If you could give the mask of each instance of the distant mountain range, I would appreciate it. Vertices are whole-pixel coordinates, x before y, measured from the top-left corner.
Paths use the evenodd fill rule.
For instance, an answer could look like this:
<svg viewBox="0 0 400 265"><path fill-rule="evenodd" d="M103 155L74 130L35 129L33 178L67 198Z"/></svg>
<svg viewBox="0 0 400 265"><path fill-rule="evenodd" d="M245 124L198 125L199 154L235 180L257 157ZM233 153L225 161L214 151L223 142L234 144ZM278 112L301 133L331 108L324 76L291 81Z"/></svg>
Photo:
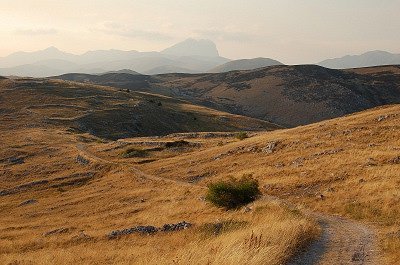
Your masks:
<svg viewBox="0 0 400 265"><path fill-rule="evenodd" d="M360 55L347 55L343 57L339 58L325 60L317 64L318 65L334 69L340 69L355 68L376 66L391 65L396 65L400 64L400 54L395 54L384 51L371 51Z"/></svg>
<svg viewBox="0 0 400 265"><path fill-rule="evenodd" d="M89 51L81 55L76 55L61 51L54 47L51 47L44 50L33 52L20 52L14 53L6 57L0 58L0 75L15 75L22 76L43 77L63 74L65 73L78 72L94 74L120 70L121 69L128 69L143 74L157 74L182 71L183 72L197 73L206 71L231 60L226 58L220 57L216 46L212 41L206 40L200 40L188 39L160 52L142 52L134 51L106 50Z"/></svg>
<svg viewBox="0 0 400 265"><path fill-rule="evenodd" d="M83 73L88 74L111 73L126 73L152 75L171 73L220 73L238 70L250 70L269 66L284 65L280 62L269 58L260 58L233 60L221 57L215 43L209 40L202 40L188 39L159 52L148 52L112 50L103 50L89 51L81 55L77 55L61 51L54 46L40 51L30 52L17 52L0 59L0 75L7 76L19 76L42 77L54 76L69 73ZM400 64L400 55L382 51L373 51L358 55L350 56L322 61L318 65L329 68L336 69L356 68L383 65L393 65Z"/></svg>

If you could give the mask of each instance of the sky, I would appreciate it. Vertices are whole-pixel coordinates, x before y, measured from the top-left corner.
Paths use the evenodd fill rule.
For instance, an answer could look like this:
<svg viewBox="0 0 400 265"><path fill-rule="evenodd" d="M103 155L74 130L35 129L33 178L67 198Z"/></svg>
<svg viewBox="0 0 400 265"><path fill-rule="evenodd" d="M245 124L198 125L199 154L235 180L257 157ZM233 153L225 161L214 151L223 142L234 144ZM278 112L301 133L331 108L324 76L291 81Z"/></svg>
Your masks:
<svg viewBox="0 0 400 265"><path fill-rule="evenodd" d="M372 50L384 50L395 53L400 53L400 0L11 0L0 0L0 31L2 43L0 47L0 57L16 51L34 51L54 46L64 51L80 54L88 50L109 49L148 51L159 51L187 38L210 39L216 43L221 55L231 59L265 57L276 59L288 64L314 63L329 58L340 57L347 54L359 54Z"/></svg>

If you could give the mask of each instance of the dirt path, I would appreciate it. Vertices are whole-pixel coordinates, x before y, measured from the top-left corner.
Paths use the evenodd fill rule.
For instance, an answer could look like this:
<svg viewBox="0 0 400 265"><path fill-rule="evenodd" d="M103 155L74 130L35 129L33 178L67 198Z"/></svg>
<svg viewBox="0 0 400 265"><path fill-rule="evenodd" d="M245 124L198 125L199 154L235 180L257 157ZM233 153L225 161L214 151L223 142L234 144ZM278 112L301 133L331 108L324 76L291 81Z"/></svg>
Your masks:
<svg viewBox="0 0 400 265"><path fill-rule="evenodd" d="M302 252L297 255L292 261L287 264L292 265L309 265L313 264L324 265L337 265L344 264L367 265L372 264L380 265L375 242L376 236L373 230L362 224L339 217L325 215L317 213L309 212L308 215L317 220L320 224L322 229L322 233L321 237Z"/></svg>
<svg viewBox="0 0 400 265"><path fill-rule="evenodd" d="M305 214L318 221L322 229L322 234L320 238L314 242L291 260L287 265L344 265L348 264L355 265L380 265L378 252L375 246L376 236L373 230L362 224L339 217L327 215L305 210ZM121 163L127 166L137 176L156 181L160 181L173 182L181 185L194 186L201 186L199 185L182 181L159 177L147 174L129 164ZM122 164L103 159L88 151L82 144L77 144L77 149L85 155L92 159L105 163ZM264 196L263 198L269 200L276 200L284 203L289 206L295 207L295 206L276 197L270 196Z"/></svg>

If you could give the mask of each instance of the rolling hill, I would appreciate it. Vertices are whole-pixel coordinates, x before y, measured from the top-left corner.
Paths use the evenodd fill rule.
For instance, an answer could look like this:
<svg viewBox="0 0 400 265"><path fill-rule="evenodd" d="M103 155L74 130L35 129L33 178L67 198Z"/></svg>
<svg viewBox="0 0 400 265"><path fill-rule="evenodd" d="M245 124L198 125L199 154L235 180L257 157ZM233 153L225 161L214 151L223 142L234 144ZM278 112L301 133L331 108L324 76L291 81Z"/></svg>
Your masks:
<svg viewBox="0 0 400 265"><path fill-rule="evenodd" d="M129 80L112 84L108 81L104 83L96 77L88 81L98 84L114 85L122 88L148 92L184 99L194 103L218 109L226 112L243 115L272 122L287 127L303 125L341 116L386 104L400 103L400 81L399 66L391 66L346 70L335 70L313 65L300 65L296 66L273 66L254 70L204 74L170 74L150 76L132 76ZM68 79L64 76L55 78Z"/></svg>
<svg viewBox="0 0 400 265"><path fill-rule="evenodd" d="M163 135L180 132L205 131L232 131L274 129L279 127L264 121L230 114L203 107L196 106L184 101L174 99L163 96L154 95L86 84L42 79L15 79L13 80L3 80L1 84L0 97L3 103L0 110L8 117L2 117L17 127L42 127L63 128L67 130L79 132L86 132L104 139L115 139L138 136ZM96 77L104 79L115 74L109 74ZM133 76L128 74L119 74L118 76Z"/></svg>
<svg viewBox="0 0 400 265"><path fill-rule="evenodd" d="M396 264L399 258L399 147L400 106L396 105L383 107L345 117L291 129L251 133L249 138L241 141L231 133L182 133L160 136L117 139L121 136L146 135L145 127L163 135L175 128L174 121L179 121L180 131L198 128L189 117L197 117L203 128L221 130L242 128L239 124L271 125L255 120L225 114L169 98L141 93L125 92L107 87L41 79L17 79L1 81L0 132L0 214L0 263L67 264L85 263L156 264L290 264L293 259L305 264L299 250L312 251L311 260L327 264L345 261L369 264ZM208 184L219 180L252 175L259 183L263 194L258 200L237 211L224 211L204 201ZM138 126L131 131L131 124Z"/></svg>
<svg viewBox="0 0 400 265"><path fill-rule="evenodd" d="M400 65L400 54L395 54L384 51L371 51L360 55L347 55L343 57L339 58L329 59L323 61L317 64L325 67L334 69L338 69L355 68L376 66L391 65Z"/></svg>
<svg viewBox="0 0 400 265"><path fill-rule="evenodd" d="M215 73L219 73L232 71L243 70L250 70L265 67L279 65L284 65L280 62L269 58L255 58L253 59L248 59L234 60L221 65L214 68L208 71L208 72Z"/></svg>

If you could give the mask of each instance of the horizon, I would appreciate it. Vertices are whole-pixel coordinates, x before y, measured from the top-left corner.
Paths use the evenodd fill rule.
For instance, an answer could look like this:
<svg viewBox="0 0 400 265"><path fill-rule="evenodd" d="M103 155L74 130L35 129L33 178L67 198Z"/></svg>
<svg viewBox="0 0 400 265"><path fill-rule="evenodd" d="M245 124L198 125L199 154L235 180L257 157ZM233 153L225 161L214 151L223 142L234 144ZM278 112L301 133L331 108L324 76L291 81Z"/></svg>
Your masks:
<svg viewBox="0 0 400 265"><path fill-rule="evenodd" d="M168 47L158 50L145 50L129 49L131 50L125 49L117 49L113 48L107 49L97 49L87 50L79 53L75 53L71 51L63 50L56 46L52 45L36 50L21 50L13 52L4 56L0 56L0 58L4 58L20 52L25 53L30 53L49 50L54 49L64 53L72 54L73 55L80 56L90 52L103 51L112 51L135 52L144 52L142 53L151 52L161 52ZM341 58L348 56L357 56L365 54L372 52L385 52L393 54L399 54L393 51L374 49L376 50L371 50L365 51L355 54L344 54L341 56L336 57ZM267 57L259 56L254 57L240 58L234 58L223 57L232 60L250 59L261 58L268 58L276 60L283 63L287 65L302 65L300 64L289 64L284 62L278 58ZM331 59L336 59L334 58L325 58L320 61L316 62L306 62L301 64L318 64L324 60ZM215 43L213 40L203 39L188 38L177 43L180 43L190 39L193 39L197 41L202 40L207 40L211 41ZM217 46L217 50L221 53L221 51ZM171 48L174 44L170 46Z"/></svg>
<svg viewBox="0 0 400 265"><path fill-rule="evenodd" d="M171 1L167 3L160 0L150 2L142 0L131 1L123 0L114 1L112 7L108 1L98 1L90 0L83 2L75 0L54 2L46 0L35 1L31 0L17 0L4 6L0 12L0 32L7 41L0 49L0 58L19 51L34 51L55 47L62 51L74 54L80 54L91 50L160 51L188 38L209 39L216 43L221 56L231 59L237 59L261 57L274 59L289 64L316 63L326 59L360 54L377 50L399 53L400 36L391 33L400 28L400 18L397 14L400 4L399 0L390 0L383 3L367 0L324 2L313 0L300 3L292 0L276 1L266 1L254 0L243 3L239 1L220 1L216 3L206 0L201 3L194 1Z"/></svg>

